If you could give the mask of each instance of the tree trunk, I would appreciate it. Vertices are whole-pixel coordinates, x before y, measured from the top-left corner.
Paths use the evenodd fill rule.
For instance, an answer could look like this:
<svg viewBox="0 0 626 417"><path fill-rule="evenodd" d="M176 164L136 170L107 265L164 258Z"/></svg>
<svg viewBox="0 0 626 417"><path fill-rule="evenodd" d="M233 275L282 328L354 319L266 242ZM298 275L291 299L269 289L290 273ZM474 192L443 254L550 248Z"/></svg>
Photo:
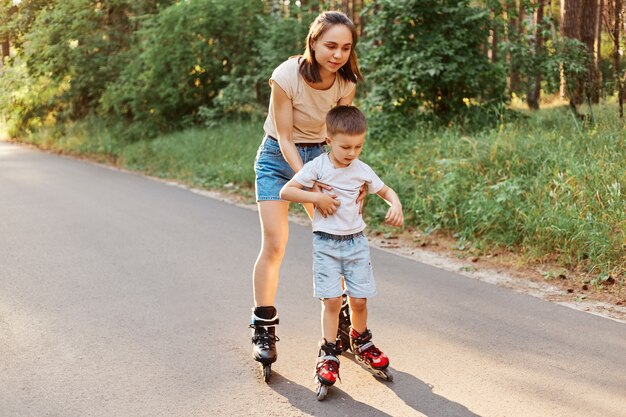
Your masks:
<svg viewBox="0 0 626 417"><path fill-rule="evenodd" d="M623 8L622 0L613 0L614 21L613 30L613 63L618 95L619 111L619 117L623 118L623 108L624 94L621 76L620 55L619 49L620 37L620 29L622 24Z"/></svg>
<svg viewBox="0 0 626 417"><path fill-rule="evenodd" d="M599 69L596 64L597 60L594 53L595 44L597 29L597 20L598 0L582 0L582 12L580 16L580 40L584 43L587 48L589 60L588 72L586 78L583 82L584 95L587 100L597 102L598 98L598 75Z"/></svg>
<svg viewBox="0 0 626 417"><path fill-rule="evenodd" d="M597 88L597 97L594 97L593 103L598 105L601 95L602 97L602 83L601 60L601 49L602 29L604 10L604 0L599 0L598 11L596 21L596 36L595 59L596 76Z"/></svg>
<svg viewBox="0 0 626 417"><path fill-rule="evenodd" d="M521 35L521 26L523 10L520 4L518 4L517 0L506 0L506 11L508 20L507 39L508 42L518 42ZM509 77L509 92L515 92L520 90L520 76L518 70L518 65L515 58L509 56L508 58L510 63L511 71Z"/></svg>
<svg viewBox="0 0 626 417"><path fill-rule="evenodd" d="M0 70L3 68L5 59L9 57L10 49L10 41L8 33L6 35L2 36L0 36L0 48L1 52L0 59Z"/></svg>
<svg viewBox="0 0 626 417"><path fill-rule="evenodd" d="M492 23L492 27L490 31L487 48L487 56L490 62L494 63L498 62L499 34L500 29L495 23L498 16L502 14L502 9L492 9L490 15Z"/></svg>
<svg viewBox="0 0 626 417"><path fill-rule="evenodd" d="M562 36L575 39L580 39L580 27L579 23L580 9L580 0L561 0L561 26L560 31ZM568 85L567 80L567 68L563 67L561 73L561 77L560 94L563 99L569 99L571 104L580 104L580 89L575 85Z"/></svg>
<svg viewBox="0 0 626 417"><path fill-rule="evenodd" d="M363 30L363 24L361 16L361 13L363 9L363 0L353 0L353 20L360 38L361 34L362 36Z"/></svg>
<svg viewBox="0 0 626 417"><path fill-rule="evenodd" d="M543 21L544 17L545 0L537 0L536 21L535 38L534 53L535 57L541 57L543 54L544 46L543 31L546 29ZM538 110L540 106L539 105L541 89L541 83L542 75L539 66L535 66L535 70L534 79L531 81L527 95L527 104L530 109L534 110Z"/></svg>

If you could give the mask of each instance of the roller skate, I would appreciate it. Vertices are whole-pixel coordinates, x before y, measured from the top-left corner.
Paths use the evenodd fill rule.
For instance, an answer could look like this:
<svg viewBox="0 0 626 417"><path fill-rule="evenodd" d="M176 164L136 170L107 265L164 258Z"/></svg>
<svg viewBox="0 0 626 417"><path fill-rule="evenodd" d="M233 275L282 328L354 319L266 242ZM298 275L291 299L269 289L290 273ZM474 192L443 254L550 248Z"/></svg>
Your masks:
<svg viewBox="0 0 626 417"><path fill-rule="evenodd" d="M340 364L338 356L340 356L342 351L341 346L341 340L337 339L335 343L328 343L325 338L320 341L320 348L319 355L316 367L315 379L316 381L316 390L317 400L320 401L324 400L328 392L328 388L332 386L339 377L339 366Z"/></svg>
<svg viewBox="0 0 626 417"><path fill-rule="evenodd" d="M253 358L261 364L261 373L265 382L269 382L271 375L271 366L277 359L277 354L275 343L280 340L275 334L275 327L279 322L275 307L258 307L253 310L250 327L252 330ZM272 317L268 319L259 317L259 315Z"/></svg>
<svg viewBox="0 0 626 417"><path fill-rule="evenodd" d="M350 333L350 342L351 350L354 355L356 360L360 365L373 374L388 381L393 381L393 376L388 368L389 364L389 360L386 355L382 352L373 344L371 331L367 329L361 334L352 329Z"/></svg>
<svg viewBox="0 0 626 417"><path fill-rule="evenodd" d="M347 294L345 292L342 296L342 302L341 309L339 315L338 337L341 341L343 352L350 350L350 340L351 322L350 311Z"/></svg>

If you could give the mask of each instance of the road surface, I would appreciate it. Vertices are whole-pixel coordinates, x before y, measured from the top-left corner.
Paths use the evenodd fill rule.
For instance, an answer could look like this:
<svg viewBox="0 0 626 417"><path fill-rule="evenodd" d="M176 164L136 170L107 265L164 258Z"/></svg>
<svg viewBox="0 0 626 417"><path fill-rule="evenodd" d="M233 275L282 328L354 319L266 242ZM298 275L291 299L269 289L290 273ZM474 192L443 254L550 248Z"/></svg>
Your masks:
<svg viewBox="0 0 626 417"><path fill-rule="evenodd" d="M310 230L293 224L277 302L281 319L279 355L270 384L264 383L250 355L248 323L251 303L251 270L261 241L257 213L164 183L86 162L0 142L0 416L152 416L263 416L594 417L626 417L626 325L508 290L374 249L371 254L380 294L370 302L370 325L377 343L390 357L394 383L377 380L347 357L342 358L341 379L323 403L315 400L313 377L319 334L319 302L312 297Z"/></svg>

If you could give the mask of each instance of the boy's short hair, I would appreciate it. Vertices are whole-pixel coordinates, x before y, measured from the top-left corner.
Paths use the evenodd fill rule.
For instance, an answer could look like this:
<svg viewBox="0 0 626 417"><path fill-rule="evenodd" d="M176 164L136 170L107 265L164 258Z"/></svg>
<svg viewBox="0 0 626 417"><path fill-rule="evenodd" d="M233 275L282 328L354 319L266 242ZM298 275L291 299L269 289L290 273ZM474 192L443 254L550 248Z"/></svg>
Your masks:
<svg viewBox="0 0 626 417"><path fill-rule="evenodd" d="M365 115L357 108L358 107L342 105L335 107L328 112L326 119L327 132L329 135L342 134L353 135L365 133L367 126Z"/></svg>

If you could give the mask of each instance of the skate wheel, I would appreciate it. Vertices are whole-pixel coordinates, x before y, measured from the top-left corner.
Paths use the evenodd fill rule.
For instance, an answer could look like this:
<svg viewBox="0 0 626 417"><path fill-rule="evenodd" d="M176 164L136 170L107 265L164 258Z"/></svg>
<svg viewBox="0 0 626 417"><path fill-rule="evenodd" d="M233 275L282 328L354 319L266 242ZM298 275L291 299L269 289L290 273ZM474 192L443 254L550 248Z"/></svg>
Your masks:
<svg viewBox="0 0 626 417"><path fill-rule="evenodd" d="M384 369L386 370L380 371L380 376L384 379L390 382L394 381L393 380L393 375L388 369Z"/></svg>
<svg viewBox="0 0 626 417"><path fill-rule="evenodd" d="M266 365L262 367L263 378L266 383L270 381L271 373L271 365Z"/></svg>
<svg viewBox="0 0 626 417"><path fill-rule="evenodd" d="M317 392L317 400L320 401L324 400L325 399L328 392L328 386L325 385L321 383L318 383Z"/></svg>

